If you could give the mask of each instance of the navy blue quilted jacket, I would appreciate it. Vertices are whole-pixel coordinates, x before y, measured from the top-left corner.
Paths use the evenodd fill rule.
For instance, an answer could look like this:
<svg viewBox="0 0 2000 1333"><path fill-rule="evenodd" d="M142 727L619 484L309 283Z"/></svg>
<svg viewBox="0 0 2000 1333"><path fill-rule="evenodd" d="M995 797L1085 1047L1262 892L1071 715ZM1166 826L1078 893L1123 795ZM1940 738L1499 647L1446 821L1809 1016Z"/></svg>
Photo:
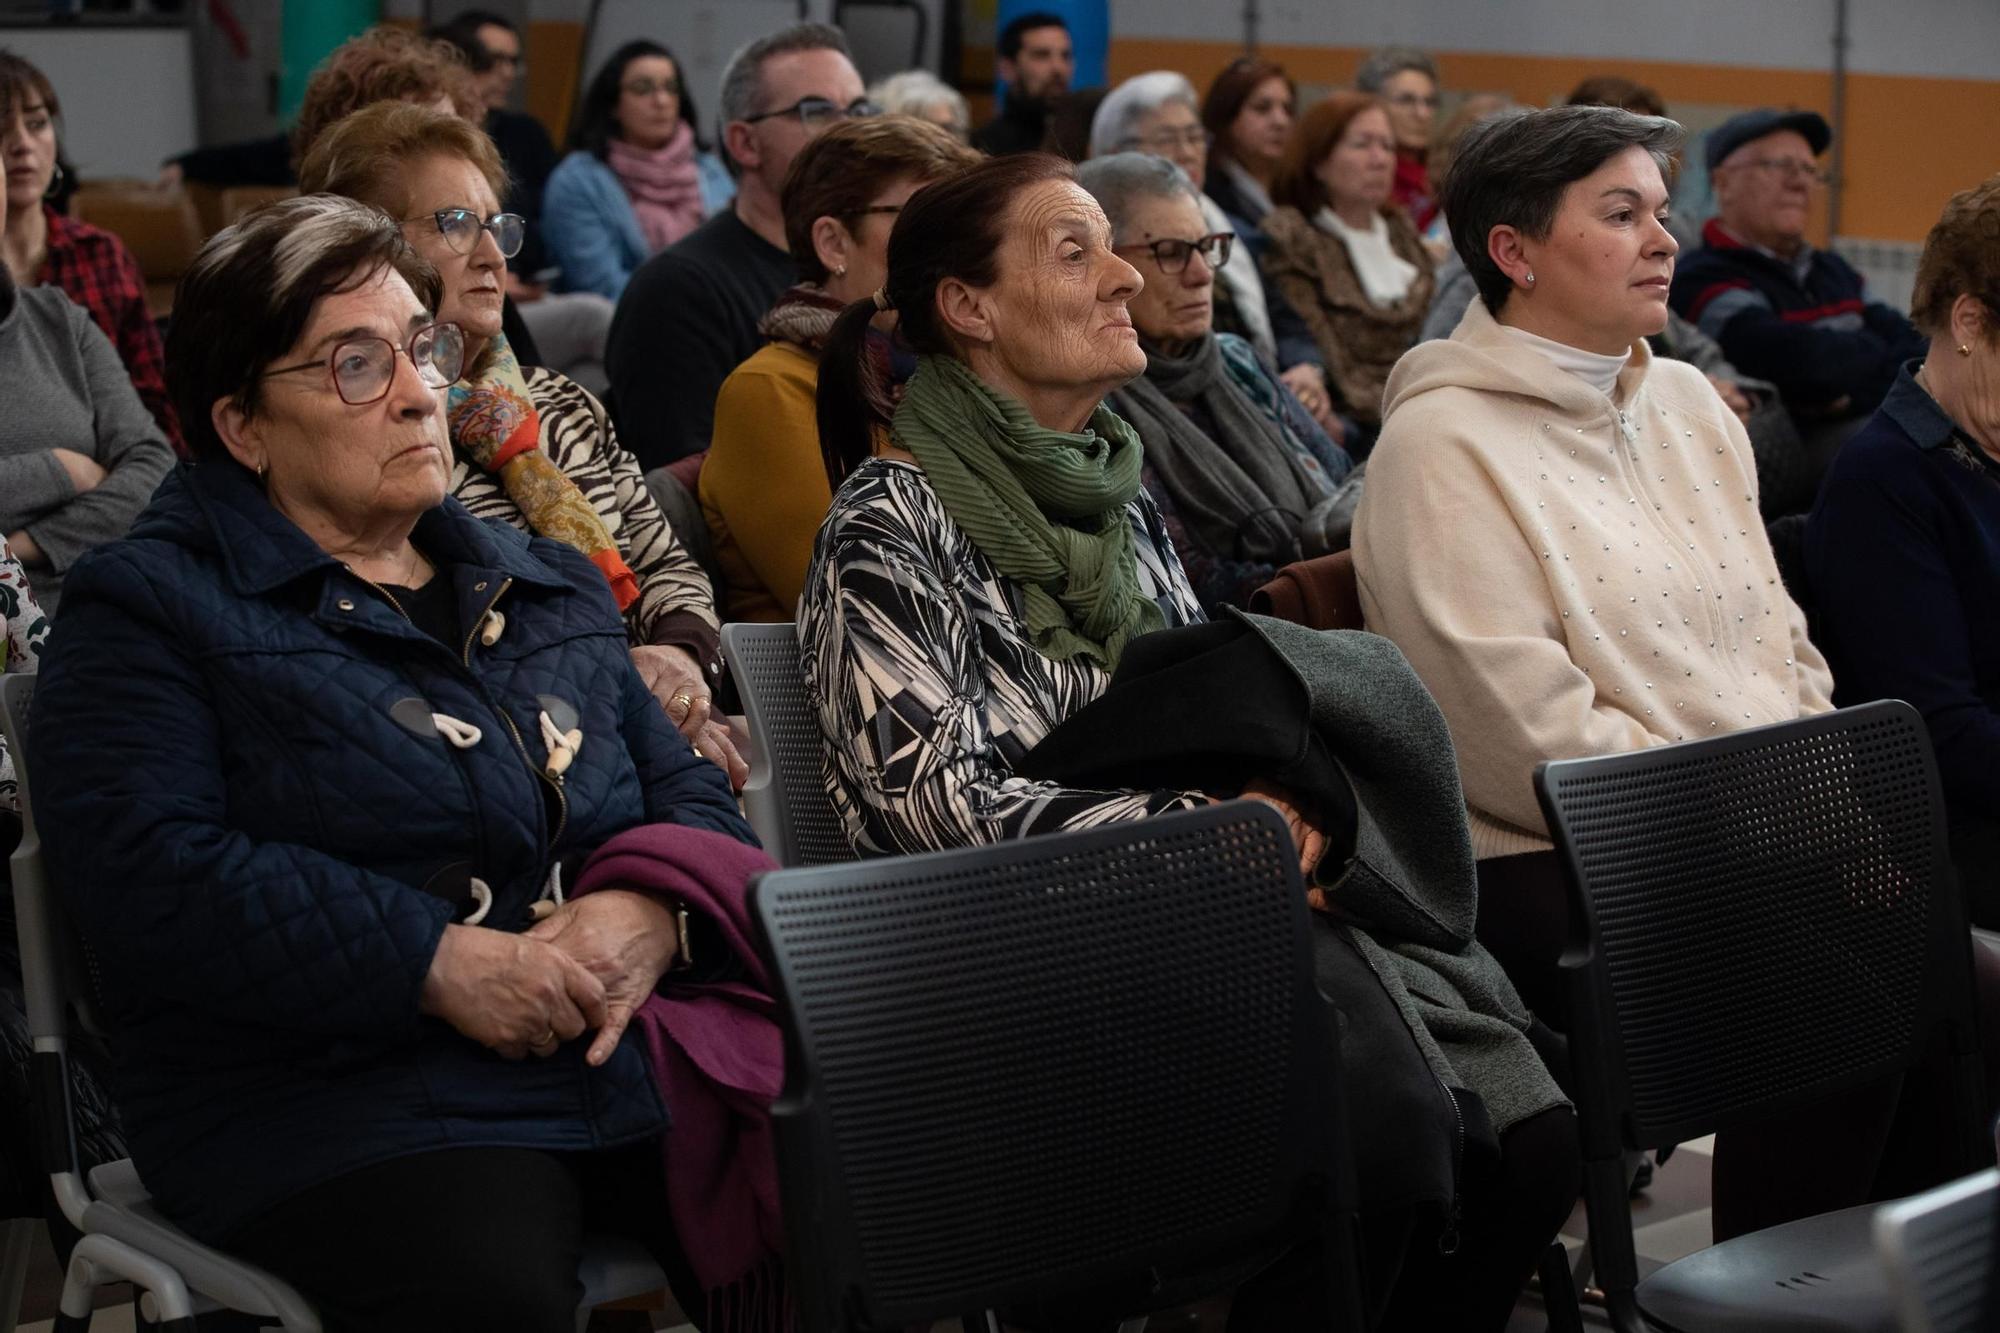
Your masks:
<svg viewBox="0 0 2000 1333"><path fill-rule="evenodd" d="M199 1236L219 1240L279 1200L323 1179L393 1156L454 1145L590 1150L657 1134L665 1119L642 1052L630 1035L601 1070L587 1069L580 1040L546 1060L505 1061L419 1010L420 988L445 925L468 915L471 878L491 885L490 927L524 930L552 860L574 861L615 833L650 820L702 827L753 842L719 768L694 756L631 667L622 620L601 574L572 548L474 519L453 499L421 518L414 539L456 590L464 651L425 635L270 506L247 470L221 462L171 473L129 534L77 562L40 676L33 723L35 811L57 887L102 963L106 1008L116 1028L117 1091L137 1166L162 1208ZM560 790L540 773L547 757L537 718L544 708L585 735ZM458 749L428 719L439 712L478 728L478 743ZM506 617L491 647L476 632L489 606Z"/></svg>

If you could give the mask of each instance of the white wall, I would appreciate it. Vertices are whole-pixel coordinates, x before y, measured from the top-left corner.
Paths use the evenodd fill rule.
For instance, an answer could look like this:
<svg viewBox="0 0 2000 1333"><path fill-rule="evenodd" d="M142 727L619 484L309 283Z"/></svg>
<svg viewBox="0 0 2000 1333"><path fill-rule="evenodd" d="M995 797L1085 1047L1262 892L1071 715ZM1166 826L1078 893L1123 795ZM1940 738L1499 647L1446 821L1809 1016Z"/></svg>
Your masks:
<svg viewBox="0 0 2000 1333"><path fill-rule="evenodd" d="M193 63L190 35L185 28L50 28L10 28L0 35L5 45L38 66L49 77L63 106L63 146L67 155L88 178L126 176L152 180L163 159L197 144Z"/></svg>
<svg viewBox="0 0 2000 1333"><path fill-rule="evenodd" d="M1467 0L1367 0L1257 0L1259 43L1371 47L1394 42L1458 51L1507 52L1808 69L1831 67L1834 0ZM1985 79L2000 77L2000 4L1992 0L1851 0L1850 68L1860 72ZM1245 30L1243 0L1197 4L1168 0L1112 0L1113 35L1240 41Z"/></svg>

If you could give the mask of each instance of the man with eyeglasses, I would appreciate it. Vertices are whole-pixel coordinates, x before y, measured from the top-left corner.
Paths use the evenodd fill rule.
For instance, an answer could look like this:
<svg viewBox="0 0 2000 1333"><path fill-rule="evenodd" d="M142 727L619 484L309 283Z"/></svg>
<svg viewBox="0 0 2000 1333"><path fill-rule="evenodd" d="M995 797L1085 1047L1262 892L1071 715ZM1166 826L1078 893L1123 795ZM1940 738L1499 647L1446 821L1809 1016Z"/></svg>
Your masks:
<svg viewBox="0 0 2000 1333"><path fill-rule="evenodd" d="M780 192L794 157L821 130L848 117L876 115L840 30L823 24L798 24L738 49L723 72L720 96L723 146L738 187L733 205L637 268L619 301L606 355L620 440L650 470L708 447L716 395L728 374L762 345L757 323L799 275L786 247Z"/></svg>
<svg viewBox="0 0 2000 1333"><path fill-rule="evenodd" d="M1765 108L1741 113L1710 133L1704 153L1720 213L1703 228L1703 245L1680 256L1670 292L1673 308L1721 344L1731 363L1744 374L1776 383L1821 466L1855 425L1877 408L1904 362L1924 355L1924 341L1904 315L1870 293L1861 275L1837 254L1811 246L1806 237L1815 193L1825 179L1817 160L1832 142L1830 126L1818 113Z"/></svg>
<svg viewBox="0 0 2000 1333"><path fill-rule="evenodd" d="M972 134L972 146L992 155L1037 151L1043 147L1048 116L1055 102L1068 93L1074 76L1073 39L1062 17L1051 12L1036 11L1018 15L1001 30L996 46L996 73L1006 88L1004 105L999 115Z"/></svg>

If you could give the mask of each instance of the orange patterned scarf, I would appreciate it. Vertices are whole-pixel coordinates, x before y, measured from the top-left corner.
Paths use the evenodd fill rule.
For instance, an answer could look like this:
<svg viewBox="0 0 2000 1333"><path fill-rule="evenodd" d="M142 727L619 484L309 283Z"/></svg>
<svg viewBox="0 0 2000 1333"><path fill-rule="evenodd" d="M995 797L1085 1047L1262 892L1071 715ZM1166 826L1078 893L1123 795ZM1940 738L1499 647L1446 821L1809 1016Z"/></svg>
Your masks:
<svg viewBox="0 0 2000 1333"><path fill-rule="evenodd" d="M639 597L638 581L622 558L608 528L579 489L540 448L540 417L530 397L522 368L503 335L495 335L479 363L447 391L447 419L454 444L483 469L498 476L507 495L526 517L532 532L566 542L586 555L604 574L622 612Z"/></svg>

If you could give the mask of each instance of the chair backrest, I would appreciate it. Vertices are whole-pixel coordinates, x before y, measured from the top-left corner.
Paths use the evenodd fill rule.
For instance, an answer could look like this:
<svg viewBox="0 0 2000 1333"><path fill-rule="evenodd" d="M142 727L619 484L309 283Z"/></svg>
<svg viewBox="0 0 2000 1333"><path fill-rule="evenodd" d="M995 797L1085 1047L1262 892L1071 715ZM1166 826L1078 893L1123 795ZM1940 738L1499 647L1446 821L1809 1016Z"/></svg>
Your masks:
<svg viewBox="0 0 2000 1333"><path fill-rule="evenodd" d="M297 196L296 187L251 185L229 187L222 190L219 197L219 212L224 226L231 226L267 205Z"/></svg>
<svg viewBox="0 0 2000 1333"><path fill-rule="evenodd" d="M1635 1284L1621 1151L1665 1146L1813 1103L1912 1064L1940 1028L1950 1041L1968 1168L1977 1164L1980 1094L1970 1023L1970 937L1950 869L1940 789L1924 724L1908 704L1886 701L1700 741L1539 766L1535 786L1571 886L1571 937L1562 959L1571 990L1571 1043L1594 1248L1604 1289L1612 1297Z"/></svg>
<svg viewBox="0 0 2000 1333"><path fill-rule="evenodd" d="M1996 1210L2000 1210L2000 1170L1988 1169L1882 1208L1874 1216L1875 1245L1886 1270L1902 1333L1976 1333L1996 1326L1987 1319L1995 1297L1993 1281L1996 1252Z"/></svg>
<svg viewBox="0 0 2000 1333"><path fill-rule="evenodd" d="M137 183L128 185L94 185L80 189L72 201L71 210L78 219L116 234L131 252L146 280L149 308L156 318L169 313L176 283L196 257L204 238L200 219L192 201L180 190L161 190Z"/></svg>
<svg viewBox="0 0 2000 1333"><path fill-rule="evenodd" d="M751 777L742 794L746 813L768 852L783 866L812 866L852 861L855 856L827 790L820 726L805 691L794 624L731 623L722 627L722 651L745 708L752 740Z"/></svg>
<svg viewBox="0 0 2000 1333"><path fill-rule="evenodd" d="M953 1313L1047 1302L1127 1313L1226 1253L1298 1229L1302 1203L1339 1220L1352 1213L1345 1130L1328 1004L1314 986L1308 920L1293 844L1276 812L1258 803L1234 802L1131 823L995 846L764 875L752 892L787 1018L788 1084L774 1111L796 1291L809 1329L903 1327ZM1341 1222L1330 1229L1329 1281L1352 1300L1352 1251Z"/></svg>
<svg viewBox="0 0 2000 1333"><path fill-rule="evenodd" d="M29 715L37 679L32 674L0 674L0 720L14 764L23 831L9 864L21 961L26 1015L35 1050L29 1079L36 1099L35 1125L39 1155L65 1214L76 1223L89 1199L83 1188L67 1052L69 1024L73 1013L86 1030L102 1032L91 997L89 961L49 883L33 813L31 767L29 763Z"/></svg>

